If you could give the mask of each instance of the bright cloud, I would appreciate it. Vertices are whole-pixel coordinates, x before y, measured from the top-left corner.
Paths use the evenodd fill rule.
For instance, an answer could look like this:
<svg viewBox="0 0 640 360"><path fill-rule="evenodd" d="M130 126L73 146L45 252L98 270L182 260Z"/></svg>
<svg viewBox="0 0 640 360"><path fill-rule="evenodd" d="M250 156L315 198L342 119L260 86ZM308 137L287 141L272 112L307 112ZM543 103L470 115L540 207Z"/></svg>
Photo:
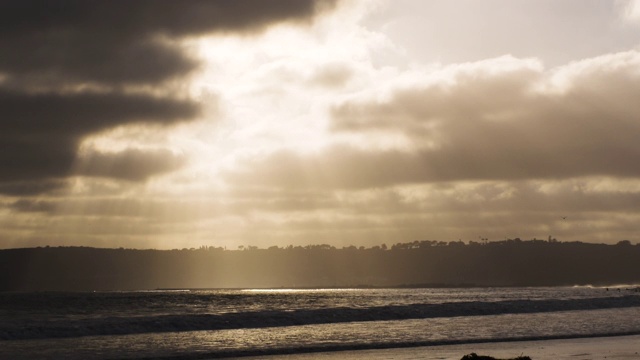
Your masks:
<svg viewBox="0 0 640 360"><path fill-rule="evenodd" d="M640 1L636 0L629 0L623 8L623 17L627 20L633 23L639 24L640 22Z"/></svg>

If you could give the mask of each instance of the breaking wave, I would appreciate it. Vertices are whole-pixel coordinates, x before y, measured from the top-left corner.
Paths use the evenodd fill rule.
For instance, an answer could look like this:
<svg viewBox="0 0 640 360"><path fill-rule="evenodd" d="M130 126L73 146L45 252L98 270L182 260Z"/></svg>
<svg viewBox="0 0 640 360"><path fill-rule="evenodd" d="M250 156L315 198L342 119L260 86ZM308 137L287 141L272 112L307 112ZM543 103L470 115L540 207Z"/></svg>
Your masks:
<svg viewBox="0 0 640 360"><path fill-rule="evenodd" d="M640 295L626 295L625 296L569 299L545 299L531 300L525 299L498 301L477 301L377 306L357 308L344 307L306 309L249 311L218 314L178 314L143 316L118 316L94 318L48 320L40 321L31 318L28 322L16 321L0 324L0 340L63 338L103 335L117 335L208 330L219 330L242 329L375 321L421 319L512 314L522 314L640 307Z"/></svg>

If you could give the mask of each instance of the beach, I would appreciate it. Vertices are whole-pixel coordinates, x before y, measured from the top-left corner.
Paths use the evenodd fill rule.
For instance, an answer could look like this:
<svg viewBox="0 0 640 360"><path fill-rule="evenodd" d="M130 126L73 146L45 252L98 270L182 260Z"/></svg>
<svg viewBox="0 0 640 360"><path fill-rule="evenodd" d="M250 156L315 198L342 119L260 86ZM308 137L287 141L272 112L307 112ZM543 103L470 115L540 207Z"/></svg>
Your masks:
<svg viewBox="0 0 640 360"><path fill-rule="evenodd" d="M640 359L640 335L619 336L588 338L529 341L498 342L467 344L371 350L346 351L254 357L244 358L245 359L291 360L295 359L316 360L335 360L339 359L352 360L363 360L367 359L380 360L416 360L421 359L460 360L464 355L475 352L479 355L489 355L500 359L521 356L528 356L535 360L542 359L565 360L624 359Z"/></svg>

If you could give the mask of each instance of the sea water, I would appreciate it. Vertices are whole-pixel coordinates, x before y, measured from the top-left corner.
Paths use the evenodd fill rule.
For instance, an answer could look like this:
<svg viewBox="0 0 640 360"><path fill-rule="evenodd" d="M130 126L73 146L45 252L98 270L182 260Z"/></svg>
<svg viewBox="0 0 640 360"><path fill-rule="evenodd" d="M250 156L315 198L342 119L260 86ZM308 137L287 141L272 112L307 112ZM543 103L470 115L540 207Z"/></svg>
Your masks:
<svg viewBox="0 0 640 360"><path fill-rule="evenodd" d="M640 294L628 288L556 287L549 288L395 289L348 289L196 290L59 293L0 293L0 359L118 359L151 358L199 359L253 355L445 344L455 343L631 334L640 334Z"/></svg>

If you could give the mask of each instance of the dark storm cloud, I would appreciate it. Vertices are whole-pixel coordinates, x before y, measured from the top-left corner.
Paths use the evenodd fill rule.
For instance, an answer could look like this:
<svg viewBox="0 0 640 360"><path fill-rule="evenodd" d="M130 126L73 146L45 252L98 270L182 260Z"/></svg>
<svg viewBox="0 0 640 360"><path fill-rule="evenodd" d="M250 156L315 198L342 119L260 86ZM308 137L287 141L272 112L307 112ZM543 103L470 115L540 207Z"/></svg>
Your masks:
<svg viewBox="0 0 640 360"><path fill-rule="evenodd" d="M66 185L66 181L55 179L49 180L22 181L4 182L0 181L0 194L3 194L11 196L26 196L47 193L51 193L62 188Z"/></svg>
<svg viewBox="0 0 640 360"><path fill-rule="evenodd" d="M160 98L147 95L128 95L116 93L102 94L83 93L62 95L54 93L38 94L29 94L4 91L0 89L0 107L3 112L3 117L0 121L0 166L3 170L0 174L0 180L6 181L58 177L63 176L69 172L76 156L77 145L83 137L95 132L119 125L142 122L152 124L169 124L195 116L198 112L198 106L192 102L167 98Z"/></svg>
<svg viewBox="0 0 640 360"><path fill-rule="evenodd" d="M0 107L2 114L0 121L0 166L3 170L0 174L0 181L33 180L47 180L67 176L75 160L79 142L86 136L115 126L138 123L166 125L193 118L199 113L199 106L192 101L140 94L111 93L82 93L62 94L53 92L43 93L29 93L8 91L0 88ZM0 192L11 192L11 188L0 187Z"/></svg>
<svg viewBox="0 0 640 360"><path fill-rule="evenodd" d="M197 115L199 105L192 101L123 90L128 85L160 85L165 81L185 76L198 65L178 41L186 37L214 33L251 33L282 21L305 21L333 5L333 1L313 0L214 1L194 0L178 1L164 0L111 1L81 0L41 1L32 0L0 1L0 169L0 193L31 192L46 191L46 184L19 188L14 181L23 180L33 184L67 176L75 160L79 142L89 135L116 126L140 122L165 125L191 119ZM131 179L144 179L151 175L177 168L180 161L170 156L164 164L153 154L143 154L134 151L122 153L115 157L94 155L95 164L109 163L112 170L98 170L96 164L85 168L88 174ZM80 89L102 89L99 93ZM144 163L135 165L136 160Z"/></svg>
<svg viewBox="0 0 640 360"><path fill-rule="evenodd" d="M230 0L143 0L131 1L65 0L50 2L35 0L17 0L0 2L0 48L4 50L0 56L0 71L16 77L52 77L60 81L95 82L114 84L130 83L135 84L160 82L186 73L196 67L196 62L169 40L214 32L254 32L276 22L309 19L319 11L330 6L335 1L311 0Z"/></svg>
<svg viewBox="0 0 640 360"><path fill-rule="evenodd" d="M80 157L76 172L81 175L107 177L133 181L138 181L145 180L152 176L161 174L176 170L185 164L186 159L167 150L151 150L130 149L115 153L109 153L93 152L87 155Z"/></svg>
<svg viewBox="0 0 640 360"><path fill-rule="evenodd" d="M10 209L20 212L39 212L50 213L54 211L57 203L50 201L44 201L24 199L21 199L16 201L9 205Z"/></svg>
<svg viewBox="0 0 640 360"><path fill-rule="evenodd" d="M168 98L155 97L147 95L114 93L83 93L73 94L41 93L31 94L10 92L0 89L0 106L2 110L3 118L0 124L0 131L3 136L19 137L32 135L37 136L56 136L63 135L73 137L80 136L106 128L128 123L143 122L151 122L161 124L168 124L180 119L190 118L198 114L198 106L191 102Z"/></svg>

